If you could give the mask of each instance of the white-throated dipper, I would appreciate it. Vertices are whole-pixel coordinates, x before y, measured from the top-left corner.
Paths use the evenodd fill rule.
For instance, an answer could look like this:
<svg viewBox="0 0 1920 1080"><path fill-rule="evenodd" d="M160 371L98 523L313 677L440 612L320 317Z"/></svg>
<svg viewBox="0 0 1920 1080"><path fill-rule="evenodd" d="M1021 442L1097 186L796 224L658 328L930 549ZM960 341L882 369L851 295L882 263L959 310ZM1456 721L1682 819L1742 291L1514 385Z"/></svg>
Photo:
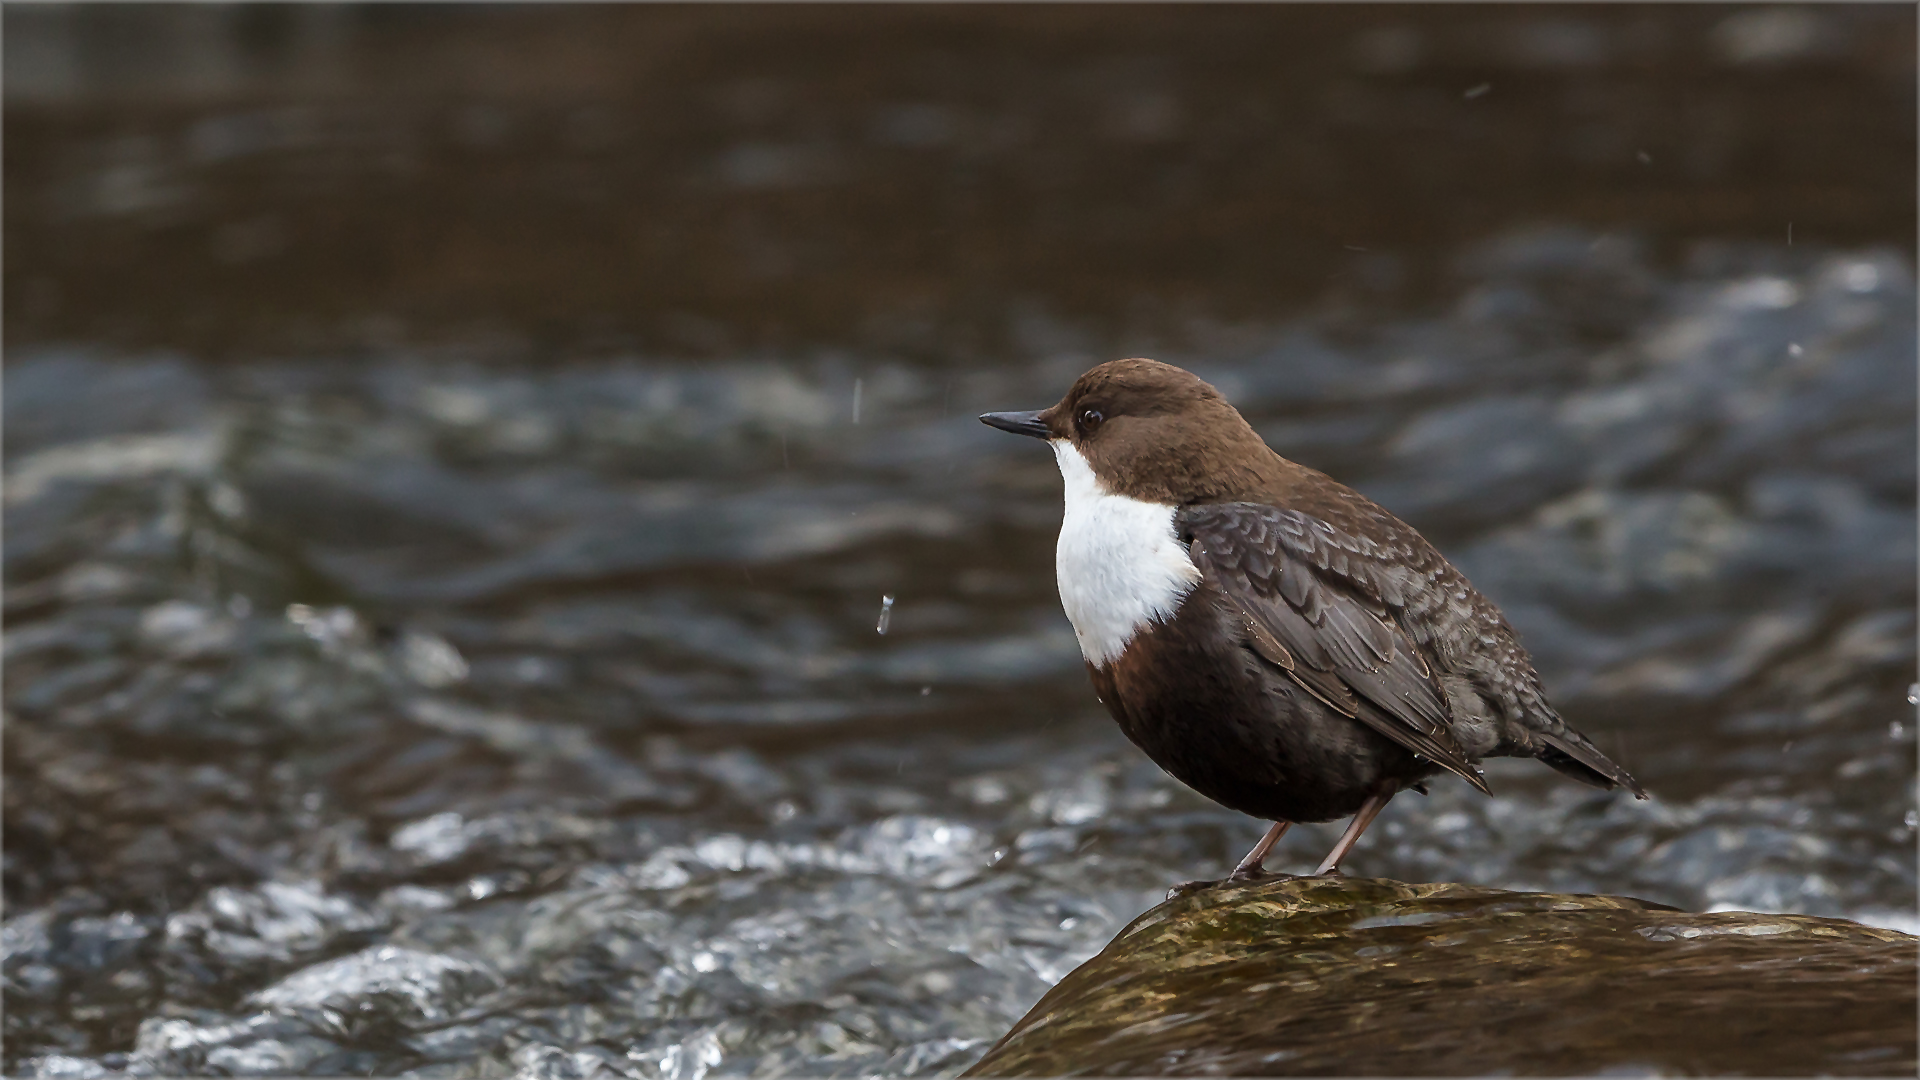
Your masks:
<svg viewBox="0 0 1920 1080"><path fill-rule="evenodd" d="M1496 607L1414 529L1356 491L1274 452L1215 388L1183 369L1148 359L1124 359L1093 367L1050 409L981 415L992 427L1049 441L1065 481L1065 511L1055 557L1059 592L1099 698L1130 740L1173 777L1223 806L1275 823L1231 875L1251 878L1290 823L1353 819L1317 872L1331 873L1392 796L1444 770L1491 794L1475 763L1488 756L1530 756L1584 783L1646 796L1638 782L1556 714L1515 631Z"/></svg>

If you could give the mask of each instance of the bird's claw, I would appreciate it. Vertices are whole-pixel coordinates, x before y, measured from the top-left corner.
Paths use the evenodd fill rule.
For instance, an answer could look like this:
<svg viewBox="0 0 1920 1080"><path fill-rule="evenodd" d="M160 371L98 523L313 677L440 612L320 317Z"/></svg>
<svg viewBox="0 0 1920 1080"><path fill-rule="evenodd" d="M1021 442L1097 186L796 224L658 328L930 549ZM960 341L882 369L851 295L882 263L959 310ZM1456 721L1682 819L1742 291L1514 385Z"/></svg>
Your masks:
<svg viewBox="0 0 1920 1080"><path fill-rule="evenodd" d="M1274 881L1294 879L1297 875L1281 873L1265 870L1242 871L1238 869L1223 879L1189 881L1169 888L1166 899L1171 900L1195 894L1215 887L1232 887Z"/></svg>
<svg viewBox="0 0 1920 1080"><path fill-rule="evenodd" d="M1297 876L1263 869L1244 871L1237 870L1230 874L1225 881L1232 884L1242 884L1291 879Z"/></svg>

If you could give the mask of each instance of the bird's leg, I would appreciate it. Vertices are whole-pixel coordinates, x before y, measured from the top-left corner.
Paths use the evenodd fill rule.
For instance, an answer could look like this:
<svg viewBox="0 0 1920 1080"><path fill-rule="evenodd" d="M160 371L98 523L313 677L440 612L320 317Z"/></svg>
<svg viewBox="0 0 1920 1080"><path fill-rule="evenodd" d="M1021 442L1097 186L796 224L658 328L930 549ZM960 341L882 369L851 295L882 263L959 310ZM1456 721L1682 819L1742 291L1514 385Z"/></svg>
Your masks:
<svg viewBox="0 0 1920 1080"><path fill-rule="evenodd" d="M1239 863L1229 876L1228 881L1250 880L1262 872L1264 859L1293 823L1286 821L1276 821L1253 848Z"/></svg>
<svg viewBox="0 0 1920 1080"><path fill-rule="evenodd" d="M1316 871L1316 875L1325 875L1337 871L1340 862L1348 853L1371 822L1387 804L1394 792L1387 789L1381 789L1370 795L1362 805L1333 849Z"/></svg>
<svg viewBox="0 0 1920 1080"><path fill-rule="evenodd" d="M1290 822L1278 821L1271 826L1262 838L1227 878L1216 881L1193 881L1174 886L1167 894L1168 900L1196 893L1218 885L1232 885L1251 881L1261 875L1263 860L1290 826Z"/></svg>

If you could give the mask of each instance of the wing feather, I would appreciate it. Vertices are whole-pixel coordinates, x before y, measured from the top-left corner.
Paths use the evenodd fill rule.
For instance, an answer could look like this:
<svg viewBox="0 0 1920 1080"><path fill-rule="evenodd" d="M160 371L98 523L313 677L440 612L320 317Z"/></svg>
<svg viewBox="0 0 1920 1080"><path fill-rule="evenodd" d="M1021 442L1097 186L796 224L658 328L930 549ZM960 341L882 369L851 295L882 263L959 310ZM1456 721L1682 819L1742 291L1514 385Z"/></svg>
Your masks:
<svg viewBox="0 0 1920 1080"><path fill-rule="evenodd" d="M1425 660L1392 617L1393 607L1352 572L1364 558L1366 541L1335 532L1327 523L1300 513L1262 505L1239 503L1193 507L1182 513L1183 531L1192 537L1191 554L1196 564L1245 618L1254 651L1324 703L1463 777L1482 791L1488 790L1483 778L1461 754L1452 738L1450 709Z"/></svg>

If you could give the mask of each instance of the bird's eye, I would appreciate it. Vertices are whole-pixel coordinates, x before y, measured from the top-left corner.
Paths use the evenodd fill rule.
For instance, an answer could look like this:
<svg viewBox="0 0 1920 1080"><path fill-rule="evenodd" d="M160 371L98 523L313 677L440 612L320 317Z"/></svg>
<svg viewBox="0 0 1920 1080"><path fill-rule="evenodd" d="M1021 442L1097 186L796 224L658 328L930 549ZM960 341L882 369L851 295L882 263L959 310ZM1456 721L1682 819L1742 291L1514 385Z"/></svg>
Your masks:
<svg viewBox="0 0 1920 1080"><path fill-rule="evenodd" d="M1081 428L1085 431L1090 432L1099 426L1104 419L1104 415L1099 410L1090 408L1082 411L1079 417Z"/></svg>

